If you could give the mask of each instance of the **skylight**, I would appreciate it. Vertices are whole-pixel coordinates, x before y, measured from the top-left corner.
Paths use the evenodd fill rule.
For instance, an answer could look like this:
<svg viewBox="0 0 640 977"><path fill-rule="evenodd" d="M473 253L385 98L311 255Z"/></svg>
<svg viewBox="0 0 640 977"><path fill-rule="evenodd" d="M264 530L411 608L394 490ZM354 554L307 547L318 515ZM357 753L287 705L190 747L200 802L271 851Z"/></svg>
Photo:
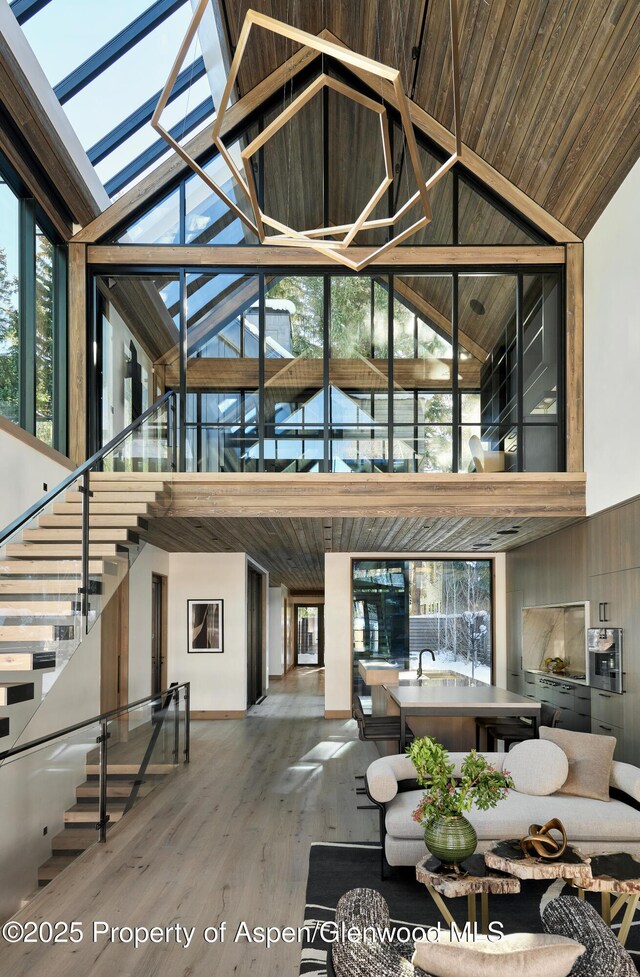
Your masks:
<svg viewBox="0 0 640 977"><path fill-rule="evenodd" d="M13 0L12 9L109 196L114 199L137 182L172 152L148 124L192 16L192 0ZM210 121L215 110L211 90L224 82L221 51L212 8L209 21L203 21L201 37L206 37L205 56L197 39L185 60L162 120L179 140L193 135Z"/></svg>

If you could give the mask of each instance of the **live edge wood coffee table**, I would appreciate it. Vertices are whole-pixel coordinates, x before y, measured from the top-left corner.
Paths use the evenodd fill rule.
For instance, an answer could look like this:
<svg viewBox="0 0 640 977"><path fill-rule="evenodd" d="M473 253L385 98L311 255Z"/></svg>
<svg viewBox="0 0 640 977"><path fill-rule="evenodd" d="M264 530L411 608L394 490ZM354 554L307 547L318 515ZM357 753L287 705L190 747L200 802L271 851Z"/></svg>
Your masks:
<svg viewBox="0 0 640 977"><path fill-rule="evenodd" d="M640 862L627 853L618 852L591 856L591 879L575 883L580 898L584 899L585 891L601 893L603 920L610 926L625 905L626 907L618 935L619 942L625 946L640 898ZM611 900L612 894L617 896L612 905Z"/></svg>
<svg viewBox="0 0 640 977"><path fill-rule="evenodd" d="M476 896L480 894L481 904L480 931L487 934L489 925L488 902L488 894L516 894L520 892L520 882L516 877L493 871L486 866L484 857L480 854L475 854L461 864L461 873L446 870L434 856L427 856L416 865L416 880L424 884L446 923L450 926L458 926L444 900L467 896L468 914L468 922L473 925L477 923Z"/></svg>
<svg viewBox="0 0 640 977"><path fill-rule="evenodd" d="M506 873L520 879L526 880L549 879L565 879L580 887L587 884L592 880L591 859L569 845L560 859L548 860L530 856L523 852L518 839L514 839L497 843L484 853L485 864L492 870Z"/></svg>

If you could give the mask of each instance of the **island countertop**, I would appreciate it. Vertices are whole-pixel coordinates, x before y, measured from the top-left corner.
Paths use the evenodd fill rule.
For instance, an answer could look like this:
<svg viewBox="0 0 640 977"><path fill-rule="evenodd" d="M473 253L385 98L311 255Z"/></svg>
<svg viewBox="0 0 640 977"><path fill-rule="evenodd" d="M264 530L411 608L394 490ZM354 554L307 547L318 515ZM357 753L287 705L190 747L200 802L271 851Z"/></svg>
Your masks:
<svg viewBox="0 0 640 977"><path fill-rule="evenodd" d="M407 717L413 716L504 717L528 716L533 718L535 727L540 717L541 703L501 688L484 684L475 686L425 686L409 685L397 686L389 685L384 687L392 700L400 709L401 735L400 749L402 753L405 745L405 726Z"/></svg>

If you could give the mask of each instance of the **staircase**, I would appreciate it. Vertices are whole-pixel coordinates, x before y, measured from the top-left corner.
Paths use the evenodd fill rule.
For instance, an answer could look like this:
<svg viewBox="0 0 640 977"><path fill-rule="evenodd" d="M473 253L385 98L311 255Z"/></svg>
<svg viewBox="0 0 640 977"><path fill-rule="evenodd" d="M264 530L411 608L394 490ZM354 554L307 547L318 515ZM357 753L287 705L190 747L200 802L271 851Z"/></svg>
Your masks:
<svg viewBox="0 0 640 977"><path fill-rule="evenodd" d="M82 493L75 484L22 530L21 538L8 540L0 560L0 707L13 707L31 700L33 705L29 714L21 705L19 720L15 708L0 718L0 737L8 744L15 741L55 679L58 670L64 666L82 640L85 620L82 615ZM153 511L162 512L168 503L168 485L159 473L157 478L127 473L94 472L90 475L88 626L92 625L127 572L143 544L148 525L146 517Z"/></svg>
<svg viewBox="0 0 640 977"><path fill-rule="evenodd" d="M52 855L38 869L38 887L44 887L55 878L76 858L95 843L97 839L96 823L99 819L99 765L94 751L88 756L85 770L86 780L76 788L76 803L64 813L64 829L52 839L51 847ZM107 764L107 791L109 822L107 829L120 821L133 791L137 787L136 798L144 798L165 780L167 776L176 770L176 763L149 763L141 780L139 775L140 763L115 758ZM128 744L121 744L115 748L116 754L120 746L125 755ZM135 733L132 742L135 744Z"/></svg>

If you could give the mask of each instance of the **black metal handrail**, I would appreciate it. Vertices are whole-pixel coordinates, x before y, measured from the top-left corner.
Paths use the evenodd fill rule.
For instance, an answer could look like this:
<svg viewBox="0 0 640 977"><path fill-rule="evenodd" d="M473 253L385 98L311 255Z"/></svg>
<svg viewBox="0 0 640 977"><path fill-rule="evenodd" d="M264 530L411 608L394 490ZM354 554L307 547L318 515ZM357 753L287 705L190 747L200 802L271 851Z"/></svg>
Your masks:
<svg viewBox="0 0 640 977"><path fill-rule="evenodd" d="M124 810L125 815L135 803L164 723L169 705L174 702L174 760L177 766L179 758L179 748L180 690L184 689L185 722L184 741L184 763L190 763L190 682L180 684L174 683L166 690L154 695L148 696L60 730L51 733L22 745L0 753L0 769L3 761L15 757L91 726L99 725L99 735L95 738L99 748L98 812L96 826L99 841L105 843L109 821L107 785L108 771L108 742L110 738L109 721L144 704L160 703L160 721L155 725Z"/></svg>
<svg viewBox="0 0 640 977"><path fill-rule="evenodd" d="M110 720L121 714L129 711L142 705L160 701L168 695L172 695L177 691L184 689L187 720L189 715L190 695L190 681L174 685L154 695L147 696L73 725L61 729L0 753L0 763L7 759L48 743L86 727ZM185 747L185 753L188 760L189 737L187 733ZM187 722L187 730L190 723Z"/></svg>
<svg viewBox="0 0 640 977"><path fill-rule="evenodd" d="M60 483L18 517L0 533L0 545L12 536L24 525L37 515L58 496L91 470L135 431L166 402L175 397L175 391L169 390L126 428L84 462Z"/></svg>

